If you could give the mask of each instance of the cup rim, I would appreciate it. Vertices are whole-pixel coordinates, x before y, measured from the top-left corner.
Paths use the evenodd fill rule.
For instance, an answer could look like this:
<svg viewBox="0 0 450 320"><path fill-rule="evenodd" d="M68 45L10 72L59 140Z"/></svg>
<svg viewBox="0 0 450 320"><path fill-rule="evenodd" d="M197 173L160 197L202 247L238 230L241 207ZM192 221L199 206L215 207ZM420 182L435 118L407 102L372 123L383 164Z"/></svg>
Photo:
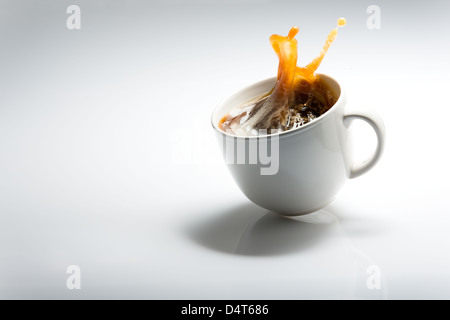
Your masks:
<svg viewBox="0 0 450 320"><path fill-rule="evenodd" d="M217 111L227 100L233 96L246 91L265 82L272 81L276 82L277 76L264 79L249 85L237 91L230 95L218 104L214 109L211 116L211 124L214 130L226 136L237 138L252 139L265 138L273 136L287 136L295 134L302 131L305 131L321 122L335 112L337 106L341 104L344 97L344 92L342 87L338 81L332 77L325 74L317 73L318 76L326 78L334 82L338 86L340 93L338 98L331 108L319 117L297 128L281 132L271 134L252 136L247 136L231 134L227 132L221 130L215 122L214 117Z"/></svg>

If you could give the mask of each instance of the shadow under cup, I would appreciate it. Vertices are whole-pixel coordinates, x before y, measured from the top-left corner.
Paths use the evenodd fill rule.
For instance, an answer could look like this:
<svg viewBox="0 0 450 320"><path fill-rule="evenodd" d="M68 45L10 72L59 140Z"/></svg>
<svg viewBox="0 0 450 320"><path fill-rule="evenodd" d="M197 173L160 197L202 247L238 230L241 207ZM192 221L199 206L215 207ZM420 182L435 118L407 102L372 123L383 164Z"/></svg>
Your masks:
<svg viewBox="0 0 450 320"><path fill-rule="evenodd" d="M271 90L277 81L275 77L261 81L237 92L217 106L212 116L212 125L228 168L242 192L254 203L269 210L285 215L298 215L310 213L320 209L332 201L347 179L355 177L369 170L380 157L384 138L384 127L380 118L372 113L363 112L344 114L346 103L344 93L337 81L328 76L320 74L321 79L338 97L337 102L325 113L318 118L298 128L277 134L246 137L232 135L219 129L218 124L221 118L234 108ZM350 144L348 134L348 126L354 118L365 120L374 128L378 138L377 149L371 159L360 165L354 165L350 156Z"/></svg>

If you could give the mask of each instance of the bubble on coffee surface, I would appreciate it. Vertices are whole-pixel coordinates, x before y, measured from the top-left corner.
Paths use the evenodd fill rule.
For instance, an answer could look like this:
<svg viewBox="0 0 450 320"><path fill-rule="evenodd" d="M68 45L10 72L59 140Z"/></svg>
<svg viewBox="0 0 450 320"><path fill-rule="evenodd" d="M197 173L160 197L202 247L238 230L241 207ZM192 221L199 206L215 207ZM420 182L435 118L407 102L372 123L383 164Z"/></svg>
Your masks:
<svg viewBox="0 0 450 320"><path fill-rule="evenodd" d="M331 108L337 99L334 93L315 73L337 35L339 27L345 26L346 21L343 17L337 20L337 27L330 32L319 55L305 67L297 67L297 41L295 37L300 29L296 26L292 27L287 36L273 34L270 38L270 42L279 59L276 85L272 90L248 103L236 107L219 121L219 128L232 134L245 136L258 134L261 129L265 130L269 133L276 133L297 128L319 117Z"/></svg>

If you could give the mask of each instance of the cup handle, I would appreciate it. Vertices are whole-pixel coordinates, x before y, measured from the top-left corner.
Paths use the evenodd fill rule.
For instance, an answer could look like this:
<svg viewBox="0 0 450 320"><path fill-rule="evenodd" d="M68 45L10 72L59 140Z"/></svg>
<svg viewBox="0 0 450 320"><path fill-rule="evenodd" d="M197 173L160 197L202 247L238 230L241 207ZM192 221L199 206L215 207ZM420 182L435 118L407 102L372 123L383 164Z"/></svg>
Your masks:
<svg viewBox="0 0 450 320"><path fill-rule="evenodd" d="M344 126L349 127L352 121L356 119L363 120L372 126L375 132L377 137L377 145L376 149L374 153L370 158L365 160L360 163L353 164L350 170L350 174L349 178L352 179L362 175L368 171L377 163L381 156L384 148L385 140L385 128L384 124L382 120L378 114L371 110L361 110L357 111L346 112L344 115Z"/></svg>

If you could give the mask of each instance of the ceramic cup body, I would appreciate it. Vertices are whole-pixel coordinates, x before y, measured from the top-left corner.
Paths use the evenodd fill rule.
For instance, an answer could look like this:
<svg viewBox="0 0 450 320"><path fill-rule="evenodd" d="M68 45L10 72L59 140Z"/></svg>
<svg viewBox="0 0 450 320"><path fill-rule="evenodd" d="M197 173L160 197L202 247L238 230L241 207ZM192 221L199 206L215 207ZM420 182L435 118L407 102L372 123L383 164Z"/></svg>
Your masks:
<svg viewBox="0 0 450 320"><path fill-rule="evenodd" d="M300 128L277 134L255 137L244 137L228 134L219 129L218 124L221 118L235 107L272 89L276 82L276 78L271 78L252 85L234 94L220 104L212 114L212 124L228 167L234 179L243 193L254 203L269 210L285 215L299 215L309 213L322 208L332 201L347 179L356 177L366 172L375 165L381 155L384 143L384 125L380 118L374 113L370 111L346 112L345 93L337 81L327 75L319 75L339 98L332 108L323 115ZM372 157L363 163L355 164L351 158L351 146L349 142L348 127L353 119L361 119L371 125L377 134L378 142L377 147ZM270 162L261 155L270 155ZM266 153L266 148L271 151Z"/></svg>

